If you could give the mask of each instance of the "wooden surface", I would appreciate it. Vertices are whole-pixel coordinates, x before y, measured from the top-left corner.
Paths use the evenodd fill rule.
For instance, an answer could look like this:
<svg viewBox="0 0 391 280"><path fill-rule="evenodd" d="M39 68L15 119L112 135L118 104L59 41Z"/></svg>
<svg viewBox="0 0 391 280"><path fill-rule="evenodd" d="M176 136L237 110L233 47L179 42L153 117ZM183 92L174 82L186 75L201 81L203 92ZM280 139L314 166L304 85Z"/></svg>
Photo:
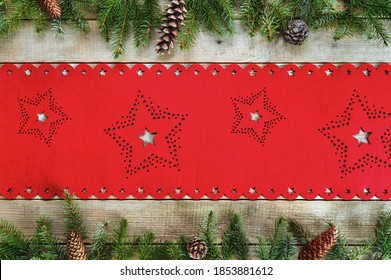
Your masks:
<svg viewBox="0 0 391 280"><path fill-rule="evenodd" d="M296 47L285 44L282 40L267 44L257 37L252 39L246 36L237 23L237 34L229 38L219 39L203 34L198 39L196 44L191 51L178 53L165 57L155 54L153 43L147 48L137 51L129 41L125 55L118 60L112 58L109 44L104 43L99 36L95 21L90 20L91 32L87 35L81 35L70 30L63 39L57 39L49 32L42 36L35 35L29 22L12 39L0 40L0 63L22 63L26 62L39 63L44 62L48 63L65 62L75 63L82 62L97 63L101 62L114 63L120 62L129 63L213 63L281 63L322 63L326 62L341 63L391 63L391 48L359 38L350 38L333 43L331 31L311 33L308 42L303 46ZM89 233L93 230L97 222L106 218L115 223L121 216L129 219L131 235L139 235L149 229L155 230L159 240L174 239L180 233L195 234L198 226L209 210L215 211L219 217L219 232L225 228L229 212L234 211L241 215L252 243L259 234L269 235L275 220L280 214L297 219L315 233L322 231L325 227L324 221L331 220L340 225L343 233L347 234L349 243L354 244L372 230L374 219L382 210L391 209L391 201L321 201L288 201L284 200L272 201L259 200L255 201L192 201L188 200L182 201L166 200L162 201L110 200L101 200L79 201ZM45 201L36 199L31 201L19 200L0 200L0 218L7 219L23 229L24 233L31 234L34 230L34 222L39 215L47 215L53 220L56 233L63 237L64 229L61 201L57 200Z"/></svg>
<svg viewBox="0 0 391 280"><path fill-rule="evenodd" d="M333 34L332 30L311 33L306 44L299 46L288 45L282 39L271 43L267 43L258 37L250 38L246 35L239 23L236 23L236 34L230 37L221 39L203 34L199 36L194 47L188 52L177 52L169 56L156 55L154 41L145 49L135 49L130 39L125 53L119 60L113 60L111 53L110 44L104 42L99 35L97 26L95 21L90 21L91 30L89 34L83 34L67 29L64 38L57 38L49 31L41 36L37 36L34 32L30 22L26 22L24 28L19 31L12 39L0 40L0 62L93 62L160 63L176 62L187 63L195 62L242 63L266 63L270 62L279 63L302 62L318 63L329 62L364 62L377 63L391 60L391 49L373 41L368 41L363 38L347 38L340 41L334 42L332 38Z"/></svg>

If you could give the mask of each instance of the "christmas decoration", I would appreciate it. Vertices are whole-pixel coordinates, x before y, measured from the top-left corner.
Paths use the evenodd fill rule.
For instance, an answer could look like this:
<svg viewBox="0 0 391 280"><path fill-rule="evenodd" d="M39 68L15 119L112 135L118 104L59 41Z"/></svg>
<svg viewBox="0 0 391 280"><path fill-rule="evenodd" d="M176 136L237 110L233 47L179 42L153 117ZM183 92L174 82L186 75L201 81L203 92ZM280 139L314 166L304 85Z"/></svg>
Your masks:
<svg viewBox="0 0 391 280"><path fill-rule="evenodd" d="M68 235L67 237L67 241L68 259L71 260L87 260L87 257L84 244L83 243L82 239L79 233L75 231L71 231Z"/></svg>
<svg viewBox="0 0 391 280"><path fill-rule="evenodd" d="M119 260L131 259L152 260L175 259L179 260L192 259L248 259L250 255L250 242L238 214L232 213L222 235L221 242L221 252L217 245L216 235L217 221L216 214L210 211L200 225L198 234L199 238L193 238L188 242L189 238L183 234L179 234L177 241L159 241L153 232L149 231L130 240L128 220L122 218L111 227L110 222L106 220L97 224L96 229L92 236L92 241L89 259L96 260ZM255 252L255 256L261 259L280 260L292 259L297 257L301 259L312 259L324 257L328 259L344 260L371 259L391 259L391 253L389 249L391 245L391 211L385 211L377 217L373 231L359 243L354 245L347 244L345 235L336 232L336 226L328 222L330 228L309 242L311 233L295 220L282 217L276 219L273 232L269 238L259 237ZM46 217L41 217L36 220L37 227L32 237L24 235L21 230L6 220L0 220L0 259L4 260L9 259L17 260L22 259L48 260L65 259L85 260L87 258L82 235L75 230L68 232L66 245L53 233L51 220ZM67 228L75 225L72 221L79 221L82 214L78 211L69 212L69 205L73 205L72 209L80 209L73 196L65 192L64 211ZM296 249L296 244L303 241L307 243L297 256ZM65 246L68 250L68 256L65 252Z"/></svg>
<svg viewBox="0 0 391 280"><path fill-rule="evenodd" d="M190 258L198 260L202 259L206 256L207 252L207 248L208 249L205 242L201 240L197 237L193 237L189 242L187 246L188 253Z"/></svg>
<svg viewBox="0 0 391 280"><path fill-rule="evenodd" d="M319 260L323 258L331 249L334 245L337 239L337 229L335 226L331 226L330 228L320 234L314 239L310 241L300 250L298 258L301 260Z"/></svg>
<svg viewBox="0 0 391 280"><path fill-rule="evenodd" d="M270 200L282 197L295 200L298 196L311 200L319 195L324 199L341 198L348 201L356 196L364 200L376 197L382 200L390 199L391 101L386 94L391 88L388 73L391 69L391 65L380 65L377 69L367 63L357 67L350 65L304 65L300 68L295 65L278 66L270 64L262 68L257 65L229 65L224 68L219 65L210 65L205 68L199 65L173 65L168 69L162 65L136 65L131 68L121 63L112 68L102 64L94 67L82 64L74 68L63 63L55 68L49 65L23 65L17 66L5 64L0 69L1 84L0 127L4 133L0 140L2 160L0 164L0 195L8 200L20 196L27 199L36 197L53 198L67 188L83 199L94 196L104 200L110 197L144 199L147 195L159 200L166 197L199 199L205 196L214 199L264 198ZM167 94L159 93L158 84L173 82L183 90ZM94 87L94 99L86 90Z"/></svg>
<svg viewBox="0 0 391 280"><path fill-rule="evenodd" d="M304 24L297 25L297 20L305 22L309 29L333 28L335 41L347 37L364 35L369 39L374 39L386 45L390 42L390 36L384 23L391 18L391 4L388 0L368 1L331 0L327 1L288 0L265 1L234 1L230 0L212 1L206 1L201 5L195 0L186 0L187 16L185 22L181 19L177 22L173 20L178 14L184 15L180 8L183 1L175 0L172 5L179 5L178 11L168 9L173 13L164 17L163 24L184 24L178 36L178 26L161 27L162 34L157 47L158 53L167 53L171 48L173 40L177 38L179 48L186 51L193 46L201 30L205 30L214 36L221 38L235 33L234 19L239 18L245 28L246 32L251 36L259 35L268 41L276 39L282 35L290 42L297 44L305 39L307 32ZM38 1L18 0L11 0L5 6L4 1L0 1L0 37L8 37L16 32L26 19L31 19L36 33L41 33L49 29L50 25L47 19L46 6L53 18L51 25L55 34L64 34L64 23L69 23L84 32L89 30L88 24L83 14L84 10L97 13L97 25L104 40L111 43L114 59L125 53L126 44L129 34L133 34L133 42L136 47L143 47L147 46L162 21L162 8L157 0L147 0L143 1L129 0L100 1L88 0L84 1L68 0L62 1L61 12L59 19L58 0L42 0Z"/></svg>
<svg viewBox="0 0 391 280"><path fill-rule="evenodd" d="M53 18L60 18L62 13L60 3L58 0L41 0L42 2L43 7L48 11L49 15Z"/></svg>
<svg viewBox="0 0 391 280"><path fill-rule="evenodd" d="M295 45L299 45L303 43L304 41L308 36L308 27L306 23L302 20L298 19L294 19L294 20L289 21L288 25L285 31L284 32L284 37L286 41L290 43Z"/></svg>
<svg viewBox="0 0 391 280"><path fill-rule="evenodd" d="M181 26L183 26L185 21L187 11L185 7L185 4L184 0L172 0L168 8L167 9L160 28L161 37L158 40L156 51L159 53L170 53L171 49L174 47L174 43L180 31Z"/></svg>

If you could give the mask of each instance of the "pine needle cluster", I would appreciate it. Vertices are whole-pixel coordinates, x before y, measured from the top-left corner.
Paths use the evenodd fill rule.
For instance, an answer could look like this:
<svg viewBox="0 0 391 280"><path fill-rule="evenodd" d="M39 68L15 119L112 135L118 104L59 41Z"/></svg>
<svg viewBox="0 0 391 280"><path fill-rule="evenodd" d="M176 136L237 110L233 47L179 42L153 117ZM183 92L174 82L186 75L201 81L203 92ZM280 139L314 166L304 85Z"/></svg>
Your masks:
<svg viewBox="0 0 391 280"><path fill-rule="evenodd" d="M181 30L178 41L181 50L189 50L194 44L202 28L209 33L217 36L220 38L234 33L234 29L235 9L233 0L218 0L214 1L192 0L186 0L187 17L185 23Z"/></svg>
<svg viewBox="0 0 391 280"><path fill-rule="evenodd" d="M41 34L48 30L50 26L53 32L58 35L64 35L64 24L67 24L83 32L89 32L89 26L87 21L84 16L82 11L86 9L92 9L93 5L92 0L61 0L60 3L62 11L61 18L51 18L49 12L45 9L40 0L31 1L29 0L6 0L0 2L0 37L9 37L15 33L23 24L25 20L29 20L32 22L34 30L37 34Z"/></svg>
<svg viewBox="0 0 391 280"><path fill-rule="evenodd" d="M295 246L295 240L292 234L287 231L288 223L286 219L281 216L276 220L273 232L269 238L265 238L261 236L258 238L258 242L256 246L256 254L259 259L264 260L288 260L292 258L296 251Z"/></svg>
<svg viewBox="0 0 391 280"><path fill-rule="evenodd" d="M158 0L146 0L141 3L136 0L110 0L106 1L97 1L97 5L98 15L97 20L100 32L105 41L112 43L112 50L114 58L117 58L124 53L127 41L132 30L134 30L134 38L133 42L136 47L142 47L148 45L160 23L162 12Z"/></svg>

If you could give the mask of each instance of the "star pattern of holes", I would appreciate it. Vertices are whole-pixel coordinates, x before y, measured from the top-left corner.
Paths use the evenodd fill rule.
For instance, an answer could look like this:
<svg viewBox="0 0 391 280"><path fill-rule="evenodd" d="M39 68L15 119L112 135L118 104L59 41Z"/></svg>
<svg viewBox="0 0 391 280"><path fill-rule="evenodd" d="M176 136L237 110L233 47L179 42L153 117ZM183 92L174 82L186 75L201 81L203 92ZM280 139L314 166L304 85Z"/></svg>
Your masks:
<svg viewBox="0 0 391 280"><path fill-rule="evenodd" d="M355 90L349 101L349 102L342 115L337 115L335 120L333 120L318 130L323 134L335 148L335 155L339 157L338 161L341 174L341 179L356 170L361 170L363 173L369 165L370 168L377 167L385 167L383 168L391 167L390 154L391 156L391 125L384 133L381 137L385 158L380 158L368 153L364 155L351 165L347 164L349 152L349 148L344 141L336 137L332 132L334 129L338 129L342 127L349 126L354 106L357 105L363 110L368 119L390 119L390 124L391 122L391 113L384 112L382 106L381 110L378 110L375 105L370 106L366 96L360 96Z"/></svg>
<svg viewBox="0 0 391 280"><path fill-rule="evenodd" d="M150 172L152 167L156 168L159 166L177 169L175 170L180 171L180 167L178 153L181 147L179 144L180 138L179 134L182 132L182 125L188 115L186 114L177 114L169 112L167 107L164 111L160 106L154 104L151 97L146 97L140 93L140 90L130 111L121 117L121 121L116 122L103 131L121 148L121 154L124 158L125 167L127 175L127 180L131 176L143 170ZM163 119L172 120L177 120L177 122L165 137L165 142L169 151L170 156L169 158L165 158L156 154L152 153L140 162L134 162L132 158L134 151L134 144L123 138L117 131L123 129L134 126L137 116L137 112L140 106L145 106L154 121Z"/></svg>
<svg viewBox="0 0 391 280"><path fill-rule="evenodd" d="M269 98L266 93L266 89L262 90L245 97L230 97L234 107L234 119L231 132L233 134L244 134L253 139L259 143L263 146L269 134L271 134L273 127L286 118L276 110L276 106L274 106ZM251 127L241 127L242 120L245 118L239 107L237 103L240 103L251 106L258 98L262 98L263 100L262 104L263 110L267 111L272 114L274 118L263 122L263 126L262 131L258 131Z"/></svg>
<svg viewBox="0 0 391 280"><path fill-rule="evenodd" d="M55 134L57 134L57 131L63 124L72 119L63 112L62 107L59 106L53 97L51 89L49 90L43 93L37 95L36 97L32 98L24 97L26 98L17 98L19 106L21 112L20 123L18 131L18 134L22 134L33 135L42 141L49 146L51 143ZM25 106L27 105L38 106L45 98L49 98L49 107L50 111L55 113L60 118L54 121L50 121L50 126L48 135L46 135L38 128L26 128L26 125L32 116L28 114Z"/></svg>

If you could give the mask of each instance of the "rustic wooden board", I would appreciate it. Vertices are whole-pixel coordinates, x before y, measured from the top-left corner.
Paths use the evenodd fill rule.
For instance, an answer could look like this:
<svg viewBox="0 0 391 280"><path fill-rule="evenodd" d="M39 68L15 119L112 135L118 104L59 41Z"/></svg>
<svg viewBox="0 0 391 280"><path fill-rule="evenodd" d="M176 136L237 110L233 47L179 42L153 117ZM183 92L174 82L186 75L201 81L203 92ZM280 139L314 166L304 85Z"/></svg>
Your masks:
<svg viewBox="0 0 391 280"><path fill-rule="evenodd" d="M169 56L163 56L156 54L154 50L155 46L153 41L148 48L140 49L135 49L130 40L128 43L126 53L118 60L114 61L111 54L110 44L106 43L100 38L96 22L90 19L91 33L86 35L67 29L66 35L62 38L56 38L50 31L41 36L37 36L34 32L30 22L26 22L23 28L10 39L0 39L0 63L7 62L113 62L140 63L190 63L195 62L200 63L204 62L231 63L297 63L309 62L313 63L334 62L338 63L345 62L359 62L378 63L391 61L391 49L373 41L368 41L363 38L347 38L337 42L332 40L332 30L314 32L310 34L307 43L302 46L294 46L287 44L281 39L271 43L267 43L258 37L249 38L241 27L239 22L236 22L236 34L228 38L219 38L202 33L199 37L194 47L189 52L178 52Z"/></svg>
<svg viewBox="0 0 391 280"><path fill-rule="evenodd" d="M375 218L383 211L391 208L391 202L373 201L364 202L356 201L288 201L284 200L272 201L259 200L255 201L176 201L170 200L160 201L144 200L146 201L128 200L123 201L115 200L87 200L78 202L82 213L85 218L85 224L88 232L92 233L97 222L107 219L114 223L122 217L127 218L130 224L130 236L142 235L146 230L153 230L159 240L175 240L179 233L196 234L199 225L210 210L214 211L218 216L219 222L218 237L226 227L229 214L234 211L242 216L245 227L249 235L251 242L255 242L258 235L270 235L276 219L281 215L297 219L301 223L306 226L314 233L319 233L326 228L325 221L331 220L339 225L351 244L356 243L372 231ZM43 215L50 217L53 221L56 234L64 237L63 207L60 200L45 201L41 200L14 200L10 201L0 200L0 218L10 220L27 234L33 234L36 218Z"/></svg>

